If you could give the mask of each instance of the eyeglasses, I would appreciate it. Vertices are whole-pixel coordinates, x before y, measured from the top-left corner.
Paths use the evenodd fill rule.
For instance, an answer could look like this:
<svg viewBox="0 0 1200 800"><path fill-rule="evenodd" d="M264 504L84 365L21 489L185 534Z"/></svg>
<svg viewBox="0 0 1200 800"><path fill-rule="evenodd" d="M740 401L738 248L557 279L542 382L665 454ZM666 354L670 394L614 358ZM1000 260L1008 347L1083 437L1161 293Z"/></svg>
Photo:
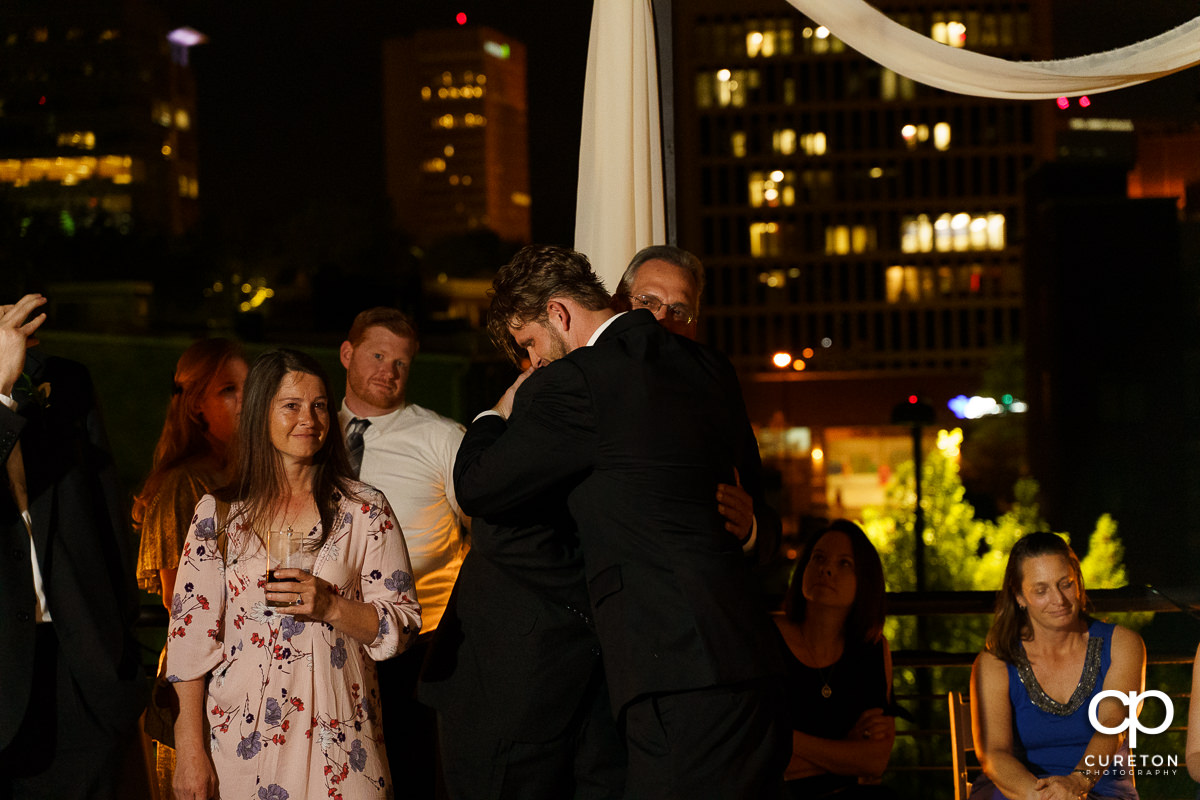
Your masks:
<svg viewBox="0 0 1200 800"><path fill-rule="evenodd" d="M660 309L666 309L666 315L673 321L683 324L690 324L695 320L695 316L691 309L680 303L668 305L656 296L643 294L630 296L631 306L635 309L644 308L657 315Z"/></svg>

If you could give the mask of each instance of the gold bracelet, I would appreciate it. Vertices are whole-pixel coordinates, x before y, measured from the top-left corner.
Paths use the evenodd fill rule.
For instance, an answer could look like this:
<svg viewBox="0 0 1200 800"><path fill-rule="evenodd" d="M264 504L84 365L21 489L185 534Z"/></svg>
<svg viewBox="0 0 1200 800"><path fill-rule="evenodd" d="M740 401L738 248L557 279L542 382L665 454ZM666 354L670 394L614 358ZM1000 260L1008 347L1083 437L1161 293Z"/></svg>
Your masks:
<svg viewBox="0 0 1200 800"><path fill-rule="evenodd" d="M1084 768L1078 768L1078 767L1072 770L1072 774L1080 774L1085 780L1086 789L1080 795L1085 795L1091 791L1099 780L1099 776L1093 778L1092 774L1092 770Z"/></svg>

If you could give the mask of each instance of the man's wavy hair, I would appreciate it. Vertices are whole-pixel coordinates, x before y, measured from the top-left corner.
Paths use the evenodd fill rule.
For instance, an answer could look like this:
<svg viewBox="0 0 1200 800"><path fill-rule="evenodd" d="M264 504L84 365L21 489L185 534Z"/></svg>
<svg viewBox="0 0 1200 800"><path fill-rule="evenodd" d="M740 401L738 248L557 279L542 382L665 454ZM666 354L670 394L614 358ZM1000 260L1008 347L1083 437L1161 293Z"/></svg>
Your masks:
<svg viewBox="0 0 1200 800"><path fill-rule="evenodd" d="M509 331L509 325L519 328L531 323L545 324L548 320L547 304L554 298L568 298L593 311L606 309L611 299L585 255L570 249L551 245L528 245L519 250L509 263L500 268L493 282L488 324L489 332L494 342L515 364L520 365L523 355Z"/></svg>

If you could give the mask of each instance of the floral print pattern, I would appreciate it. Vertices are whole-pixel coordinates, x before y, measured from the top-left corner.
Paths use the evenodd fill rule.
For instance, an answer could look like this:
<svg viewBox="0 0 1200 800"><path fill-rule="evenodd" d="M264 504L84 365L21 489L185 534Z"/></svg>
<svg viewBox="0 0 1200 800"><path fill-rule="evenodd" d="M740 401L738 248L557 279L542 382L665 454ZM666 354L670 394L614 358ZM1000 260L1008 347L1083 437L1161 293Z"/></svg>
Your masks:
<svg viewBox="0 0 1200 800"><path fill-rule="evenodd" d="M233 523L223 555L216 546L215 501L207 494L198 504L180 560L169 625L168 674L172 681L208 677L206 709L211 730L210 748L224 800L281 800L391 798L392 785L384 753L374 661L392 656L412 644L420 627L420 613L402 536L381 493L362 484L355 499L341 499L335 527L317 555L313 571L342 596L372 604L379 615L378 634L373 642L360 642L325 623L294 616L265 604L266 563L262 545L255 535ZM236 504L229 517L236 520Z"/></svg>

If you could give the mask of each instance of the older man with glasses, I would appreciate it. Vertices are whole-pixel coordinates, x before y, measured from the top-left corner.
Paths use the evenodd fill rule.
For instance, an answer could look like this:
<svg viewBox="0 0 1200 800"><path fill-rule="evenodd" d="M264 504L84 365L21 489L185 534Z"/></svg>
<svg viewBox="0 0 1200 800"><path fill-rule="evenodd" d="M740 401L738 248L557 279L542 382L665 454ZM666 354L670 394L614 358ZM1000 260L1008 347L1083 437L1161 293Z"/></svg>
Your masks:
<svg viewBox="0 0 1200 800"><path fill-rule="evenodd" d="M667 330L696 341L701 296L705 285L704 267L698 257L682 248L666 245L645 247L635 255L622 276L614 301L617 310L648 309ZM717 500L728 530L737 535L747 553L755 553L758 559L765 562L776 554L781 540L781 524L778 514L765 502L760 462L755 458L737 466L739 482L735 485L723 484L718 487ZM752 445L757 453L757 442Z"/></svg>

